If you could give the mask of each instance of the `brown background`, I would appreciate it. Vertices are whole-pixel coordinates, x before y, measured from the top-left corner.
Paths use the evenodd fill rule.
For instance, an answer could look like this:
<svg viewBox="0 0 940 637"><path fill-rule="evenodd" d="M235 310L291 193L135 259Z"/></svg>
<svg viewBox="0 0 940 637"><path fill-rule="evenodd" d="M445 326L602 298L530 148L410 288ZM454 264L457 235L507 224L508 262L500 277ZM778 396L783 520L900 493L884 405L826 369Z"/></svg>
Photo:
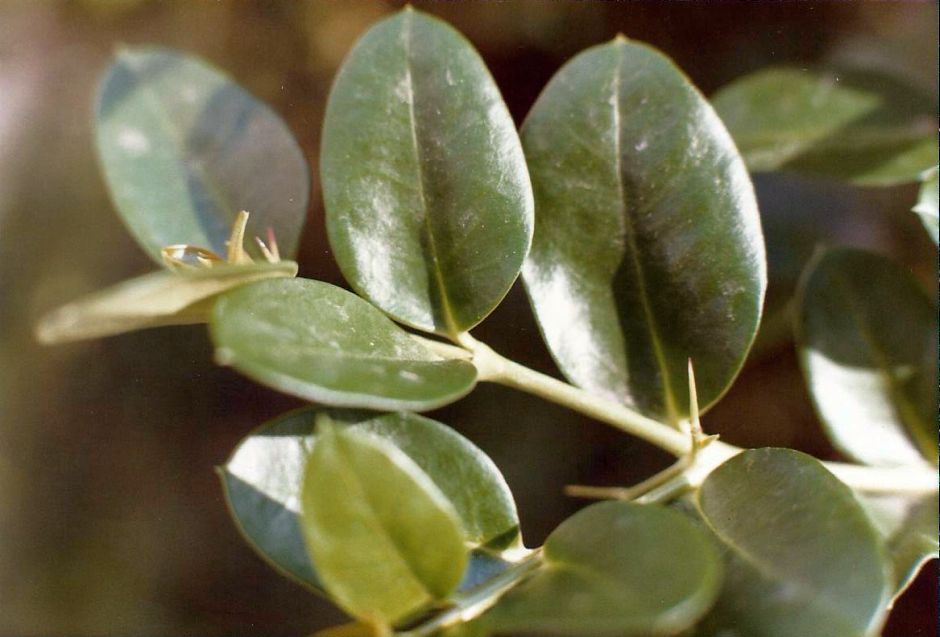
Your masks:
<svg viewBox="0 0 940 637"><path fill-rule="evenodd" d="M356 36L398 4L375 1L326 2L96 0L49 2L0 0L0 634L305 634L343 619L336 610L270 571L240 539L227 515L213 469L255 425L299 403L212 366L210 346L201 327L164 329L49 349L39 348L29 335L37 315L77 295L148 270L151 264L127 235L109 203L92 151L91 114L96 80L117 43L156 43L198 53L218 65L285 116L315 168L322 111L332 75ZM851 63L896 70L937 94L937 8L927 3L584 3L530 2L414 3L449 20L477 45L519 122L548 78L573 53L623 32L669 53L706 94L744 73L772 64ZM516 495L528 544L534 545L583 503L560 495L567 483L627 484L662 466L666 458L651 448L573 414L502 388L485 385L464 401L434 414L481 445L503 469ZM909 210L917 191L911 187L870 191L776 176L757 179L771 262L770 310L784 302L796 271L817 241L871 246L904 262L935 289L936 251ZM836 457L820 434L787 338L786 321L772 320L735 388L705 419L706 428L737 444L793 446L825 458ZM530 366L555 373L521 292L517 288L475 335ZM887 634L906 637L936 634L937 567L932 564L898 605ZM299 261L305 276L342 284L325 238L317 179Z"/></svg>

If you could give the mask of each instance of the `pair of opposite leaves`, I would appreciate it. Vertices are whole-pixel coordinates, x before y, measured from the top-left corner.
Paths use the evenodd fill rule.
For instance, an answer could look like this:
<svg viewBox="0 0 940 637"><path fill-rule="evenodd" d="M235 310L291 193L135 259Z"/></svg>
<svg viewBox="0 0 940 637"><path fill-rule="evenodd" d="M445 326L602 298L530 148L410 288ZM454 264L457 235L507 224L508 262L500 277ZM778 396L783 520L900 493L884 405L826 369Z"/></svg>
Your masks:
<svg viewBox="0 0 940 637"><path fill-rule="evenodd" d="M327 107L321 165L330 243L351 286L395 321L455 339L479 322L499 303L521 270L546 341L564 373L577 384L674 424L686 413L686 360L695 359L702 405L714 403L737 373L756 330L765 284L763 245L754 195L743 162L711 107L666 57L621 38L578 55L548 85L523 126L521 143L493 80L474 49L449 26L409 9L376 25L360 39L337 76ZM114 200L136 238L154 255L164 245L185 240L221 252L226 221L239 207L252 210L251 230L272 228L289 256L296 246L307 196L306 167L292 139L276 116L220 74L195 61L169 52L143 49L122 52L103 85L98 108L98 147ZM213 329L221 360L279 389L326 403L388 409L427 409L449 402L472 389L476 371L467 361L442 360L352 295L323 284L300 281L271 283L235 291L215 306ZM160 286L131 284L92 303L71 306L43 324L39 334L49 340L93 336L153 324L205 320L208 297L256 278L293 275L292 268L252 265L223 281L210 270L154 275ZM181 294L206 278L216 287ZM539 212L533 239L533 202Z"/></svg>

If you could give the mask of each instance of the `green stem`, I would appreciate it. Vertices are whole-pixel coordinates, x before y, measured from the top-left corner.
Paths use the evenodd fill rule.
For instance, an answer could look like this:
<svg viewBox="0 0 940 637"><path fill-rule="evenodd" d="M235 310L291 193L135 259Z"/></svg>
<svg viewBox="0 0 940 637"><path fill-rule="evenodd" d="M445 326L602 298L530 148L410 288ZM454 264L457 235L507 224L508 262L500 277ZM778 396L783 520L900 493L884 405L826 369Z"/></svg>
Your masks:
<svg viewBox="0 0 940 637"><path fill-rule="evenodd" d="M523 366L503 357L484 344L465 334L458 336L458 343L473 354L473 362L478 369L480 380L498 383L532 394L586 415L644 440L678 457L684 457L690 450L690 438L676 429L640 414L620 404L595 395L546 375Z"/></svg>
<svg viewBox="0 0 940 637"><path fill-rule="evenodd" d="M484 583L479 587L453 597L454 605L427 621L409 630L396 633L398 637L428 637L451 626L472 621L494 605L505 592L514 587L542 564L541 549L536 549L507 569Z"/></svg>
<svg viewBox="0 0 940 637"><path fill-rule="evenodd" d="M525 367L503 357L484 344L463 333L454 338L460 348L444 345L449 350L456 350L461 358L468 358L461 348L470 354L481 380L502 384L540 397L586 415L646 441L680 458L686 458L692 451L692 437L665 424L637 413L624 406ZM860 492L892 494L925 494L938 492L937 473L929 467L873 467L837 462L822 462L824 466L845 484ZM700 451L682 474L652 490L639 501L660 501L678 490L698 487L714 469L745 449L719 441L712 441ZM450 358L459 357L456 353L438 348L438 353ZM590 497L603 495L604 489L583 491Z"/></svg>

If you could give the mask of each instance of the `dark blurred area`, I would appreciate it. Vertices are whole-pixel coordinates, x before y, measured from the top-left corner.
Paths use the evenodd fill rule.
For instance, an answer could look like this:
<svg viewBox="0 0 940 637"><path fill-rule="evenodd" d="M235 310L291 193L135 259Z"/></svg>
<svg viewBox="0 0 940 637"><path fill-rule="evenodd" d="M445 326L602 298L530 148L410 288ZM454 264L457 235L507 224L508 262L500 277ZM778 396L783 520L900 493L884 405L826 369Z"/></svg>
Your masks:
<svg viewBox="0 0 940 637"><path fill-rule="evenodd" d="M317 172L320 126L331 78L351 44L373 21L401 6L397 2L121 0L0 1L0 634L146 635L300 635L344 620L338 610L271 571L240 538L227 513L214 470L250 429L299 403L214 366L203 327L161 329L46 349L30 336L38 315L84 293L150 269L149 259L137 248L112 209L95 161L91 110L98 77L119 43L155 43L202 55L284 115ZM741 74L772 64L845 64L886 69L937 93L937 6L933 3L532 2L415 2L416 7L444 17L467 36L486 59L518 123L550 76L577 51L622 33L665 50L707 95ZM790 344L786 304L802 264L818 243L862 245L889 255L915 271L935 294L936 251L911 209L917 188L860 189L782 176L760 176L757 182L771 262L771 283L765 329L734 389L705 417L705 428L738 445L794 447L827 459L838 457L821 435ZM516 495L528 545L534 545L584 503L561 495L564 484L631 484L665 465L665 455L604 426L508 389L485 385L461 402L432 415L461 431L494 457ZM535 368L556 374L519 285L475 334L499 351ZM898 604L885 634L903 637L937 634L937 569L932 563ZM325 237L322 204L316 177L300 258L302 275L343 285Z"/></svg>

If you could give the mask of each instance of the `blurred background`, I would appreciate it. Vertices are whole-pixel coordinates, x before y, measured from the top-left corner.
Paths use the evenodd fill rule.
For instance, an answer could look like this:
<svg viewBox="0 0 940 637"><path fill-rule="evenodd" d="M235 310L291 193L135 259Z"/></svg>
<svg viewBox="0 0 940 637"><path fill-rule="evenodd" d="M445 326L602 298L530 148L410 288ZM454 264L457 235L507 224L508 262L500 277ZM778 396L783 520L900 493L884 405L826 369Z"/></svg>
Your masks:
<svg viewBox="0 0 940 637"><path fill-rule="evenodd" d="M79 295L151 269L151 263L125 231L108 200L92 144L92 107L97 79L119 43L156 43L204 56L281 113L300 140L316 176L320 126L330 80L355 38L377 19L401 6L398 2L125 0L41 1L0 0L0 634L300 635L344 620L330 605L274 573L243 543L228 516L214 469L251 428L299 403L214 366L203 327L161 329L54 348L39 347L30 329L38 315ZM772 64L852 64L889 70L937 94L938 13L935 3L658 3L520 2L413 3L448 20L474 43L491 69L518 123L557 67L581 49L622 33L665 50L707 95L741 74ZM796 275L817 243L862 245L889 255L916 272L935 295L937 253L911 209L917 188L861 189L780 176L756 179L772 268L766 326L735 388L705 418L706 429L735 444L791 446L827 459L838 458L822 437L794 357L785 309ZM517 499L528 545L534 545L584 503L561 495L565 484L630 484L663 466L668 459L651 447L566 411L500 387L482 386L468 398L433 415L470 437L501 466ZM474 332L499 351L540 370L557 374L540 340L525 297L518 285L498 310ZM903 637L936 635L937 570L934 562L899 602L885 634ZM325 237L317 178L299 260L302 275L343 285Z"/></svg>

